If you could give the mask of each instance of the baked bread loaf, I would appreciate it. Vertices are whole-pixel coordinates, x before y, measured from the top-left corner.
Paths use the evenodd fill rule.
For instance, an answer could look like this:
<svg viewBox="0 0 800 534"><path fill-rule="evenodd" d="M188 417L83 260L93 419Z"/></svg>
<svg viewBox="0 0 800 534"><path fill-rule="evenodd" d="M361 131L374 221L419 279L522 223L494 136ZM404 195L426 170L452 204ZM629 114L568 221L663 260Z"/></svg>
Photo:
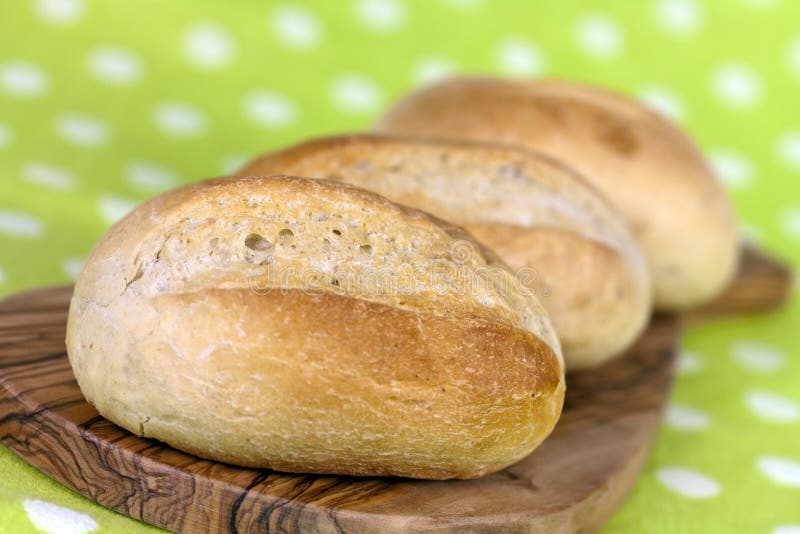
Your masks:
<svg viewBox="0 0 800 534"><path fill-rule="evenodd" d="M356 475L394 475L434 479L471 478L502 469L529 454L550 433L560 413L564 394L563 364L558 343L545 311L496 257L459 228L416 210L399 206L374 193L344 184L283 176L221 179L194 184L153 198L113 226L92 251L76 284L67 326L67 347L70 361L83 394L103 416L138 435L155 438L202 457L229 463L287 471Z"/></svg>
<svg viewBox="0 0 800 534"><path fill-rule="evenodd" d="M283 173L345 181L374 191L398 203L413 206L463 226L503 258L538 297L548 312L561 342L568 370L598 365L626 348L644 328L651 310L651 283L644 259L621 217L588 185L567 168L535 153L501 145L470 143L433 142L368 135L359 135L315 140L258 158L239 171L244 176Z"/></svg>
<svg viewBox="0 0 800 534"><path fill-rule="evenodd" d="M646 256L653 276L655 305L660 309L679 310L698 305L716 296L732 279L738 264L738 234L732 206L722 187L691 140L669 121L632 99L593 87L560 81L534 81L464 78L445 81L411 94L389 111L376 127L380 132L452 139L489 140L527 146L562 160L587 177L626 217Z"/></svg>

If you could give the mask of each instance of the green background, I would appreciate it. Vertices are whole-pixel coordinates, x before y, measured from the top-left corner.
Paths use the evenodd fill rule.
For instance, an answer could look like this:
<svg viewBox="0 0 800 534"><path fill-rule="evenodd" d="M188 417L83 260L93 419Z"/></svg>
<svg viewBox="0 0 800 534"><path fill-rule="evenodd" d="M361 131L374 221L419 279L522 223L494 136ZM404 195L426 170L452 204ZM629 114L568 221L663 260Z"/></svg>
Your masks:
<svg viewBox="0 0 800 534"><path fill-rule="evenodd" d="M798 266L800 257L800 2L789 0L522 1L458 0L229 1L5 0L0 3L0 294L73 279L90 247L116 218L142 200L174 185L225 173L253 154L312 136L367 128L387 105L414 86L450 72L477 72L517 76L547 75L594 82L634 94L681 123L702 147L727 184L749 239ZM769 315L733 318L691 329L684 339L679 374L662 430L639 483L604 531L632 533L731 532L791 534L800 533L800 304L796 291L787 309ZM34 471L4 448L0 449L0 532L139 532L150 528L94 505Z"/></svg>

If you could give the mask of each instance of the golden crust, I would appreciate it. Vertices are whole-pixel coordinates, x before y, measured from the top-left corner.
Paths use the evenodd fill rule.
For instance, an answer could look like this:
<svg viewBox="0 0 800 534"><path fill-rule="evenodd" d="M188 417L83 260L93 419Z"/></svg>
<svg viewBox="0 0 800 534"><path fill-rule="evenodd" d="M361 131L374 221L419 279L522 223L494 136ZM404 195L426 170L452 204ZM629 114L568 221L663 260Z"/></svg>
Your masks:
<svg viewBox="0 0 800 534"><path fill-rule="evenodd" d="M451 139L489 140L521 145L544 152L565 162L582 173L619 208L630 224L643 249L653 273L656 306L663 309L681 309L697 305L714 297L729 283L738 263L738 234L731 203L696 147L675 125L631 99L592 87L560 81L519 81L472 78L462 78L445 81L411 94L390 110L377 126L377 131Z"/></svg>
<svg viewBox="0 0 800 534"><path fill-rule="evenodd" d="M423 478L470 478L498 470L529 454L551 431L560 411L564 390L559 361L553 350L531 333L482 319L433 316L332 294L308 295L296 290L274 290L258 296L247 290L207 290L202 292L165 295L128 303L114 313L137 315L137 333L118 331L116 340L127 347L127 357L116 358L124 385L92 377L91 400L103 415L138 434L163 440L178 448L218 461L295 472L407 476ZM105 311L89 303L82 320L93 323ZM100 353L85 358L84 365L99 364L97 359L112 356ZM90 332L81 336L82 344L95 339ZM150 328L164 332L160 335L145 335Z"/></svg>
<svg viewBox="0 0 800 534"><path fill-rule="evenodd" d="M626 349L642 330L650 313L650 281L644 260L623 221L596 191L566 167L538 154L506 146L482 143L429 141L407 138L370 135L352 135L313 140L259 157L240 170L239 175L285 173L344 181L375 191L397 202L413 206L461 224L510 264L520 274L548 310L561 342L569 369L594 366Z"/></svg>
<svg viewBox="0 0 800 534"><path fill-rule="evenodd" d="M623 351L635 340L645 327L650 315L650 280L641 262L633 261L618 249L603 243L589 239L576 232L560 230L556 228L522 228L509 225L487 224L469 224L465 227L478 239L488 244L517 272L524 273L533 266L527 277L523 276L523 282L536 294L551 316L555 328L561 339L566 365L571 370L594 367Z"/></svg>
<svg viewBox="0 0 800 534"><path fill-rule="evenodd" d="M563 362L546 315L532 296L509 284L514 278L463 231L416 210L398 206L372 193L340 184L288 177L215 180L176 190L143 205L112 228L93 250L77 283L67 326L67 349L80 389L101 414L134 433L163 440L178 448L219 461L291 471L432 478L470 478L498 470L528 454L550 433L559 415L564 396ZM397 294L366 282L363 276L381 267L396 271L404 264L419 265L428 262L440 266L437 279L420 274L412 292ZM473 291L458 292L456 276L471 276L490 267L496 278ZM312 284L291 269L316 265L324 283ZM472 243L473 257L456 261L451 257L453 244ZM269 268L288 274L283 278L269 278ZM365 238L372 248L361 250Z"/></svg>

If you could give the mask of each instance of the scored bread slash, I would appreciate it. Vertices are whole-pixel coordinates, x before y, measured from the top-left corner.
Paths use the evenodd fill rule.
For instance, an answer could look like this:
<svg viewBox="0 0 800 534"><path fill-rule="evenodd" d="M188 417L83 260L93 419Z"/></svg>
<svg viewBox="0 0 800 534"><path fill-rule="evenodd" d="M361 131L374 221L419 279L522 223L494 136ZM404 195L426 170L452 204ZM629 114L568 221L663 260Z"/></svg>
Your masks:
<svg viewBox="0 0 800 534"><path fill-rule="evenodd" d="M103 416L136 434L163 440L176 448L218 461L285 471L359 475L393 475L435 479L472 478L500 470L529 454L553 429L564 400L564 371L560 347L546 312L535 298L497 257L456 226L363 189L330 181L275 176L209 180L168 192L144 204L113 226L94 248L76 284L67 327L67 350L81 391Z"/></svg>

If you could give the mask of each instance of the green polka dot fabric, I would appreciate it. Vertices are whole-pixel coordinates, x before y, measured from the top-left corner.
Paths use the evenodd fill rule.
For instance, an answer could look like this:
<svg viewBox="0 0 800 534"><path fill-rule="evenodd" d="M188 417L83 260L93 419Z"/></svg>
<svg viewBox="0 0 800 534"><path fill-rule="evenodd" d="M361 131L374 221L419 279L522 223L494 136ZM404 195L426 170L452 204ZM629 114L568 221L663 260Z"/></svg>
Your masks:
<svg viewBox="0 0 800 534"><path fill-rule="evenodd" d="M0 7L0 294L7 295L26 288L74 280L90 247L114 221L144 199L179 184L226 173L257 153L313 136L367 128L388 104L414 87L455 72L562 77L597 83L626 91L682 124L692 134L726 183L739 211L744 235L796 266L800 263L800 3L792 0L558 0L533 2L506 0L367 0L307 1L5 0ZM684 339L677 380L661 431L638 484L603 532L800 534L800 300L796 291L787 308L774 313L726 319L691 329ZM102 508L55 483L0 446L0 533L148 532L156 529Z"/></svg>

